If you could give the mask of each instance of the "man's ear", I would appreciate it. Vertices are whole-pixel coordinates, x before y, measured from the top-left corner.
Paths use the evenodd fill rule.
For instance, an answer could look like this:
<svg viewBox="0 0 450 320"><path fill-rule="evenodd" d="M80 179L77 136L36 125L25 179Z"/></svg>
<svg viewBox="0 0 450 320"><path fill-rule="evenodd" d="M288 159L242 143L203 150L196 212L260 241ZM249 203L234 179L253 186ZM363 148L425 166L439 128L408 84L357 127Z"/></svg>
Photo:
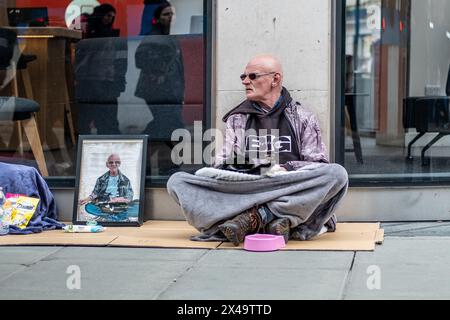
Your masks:
<svg viewBox="0 0 450 320"><path fill-rule="evenodd" d="M272 86L275 87L280 84L281 80L281 75L278 73L277 72L274 76L274 81L272 82Z"/></svg>

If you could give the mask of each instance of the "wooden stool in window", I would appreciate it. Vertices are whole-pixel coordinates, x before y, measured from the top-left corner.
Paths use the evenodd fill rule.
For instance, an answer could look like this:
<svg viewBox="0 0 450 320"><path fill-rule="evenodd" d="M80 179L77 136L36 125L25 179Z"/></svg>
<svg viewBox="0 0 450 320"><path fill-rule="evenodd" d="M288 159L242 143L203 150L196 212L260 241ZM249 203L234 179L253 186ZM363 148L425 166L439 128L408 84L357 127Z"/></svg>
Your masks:
<svg viewBox="0 0 450 320"><path fill-rule="evenodd" d="M12 89L12 95L19 98L18 79L18 74L20 73L22 80L25 93L25 98L32 100L34 100L34 96L31 83L29 72L27 68L27 64L37 59L36 55L27 55L21 54L17 64L17 66L14 61L11 61L11 65L13 72L14 76L11 83ZM22 157L23 155L23 143L22 126L19 120L17 123L17 129L19 140L19 152Z"/></svg>
<svg viewBox="0 0 450 320"><path fill-rule="evenodd" d="M23 129L31 147L32 152L35 158L42 176L48 176L48 172L42 146L36 122L34 114L39 111L40 107L39 104L32 100L28 99L13 97L0 97L0 121L18 121Z"/></svg>

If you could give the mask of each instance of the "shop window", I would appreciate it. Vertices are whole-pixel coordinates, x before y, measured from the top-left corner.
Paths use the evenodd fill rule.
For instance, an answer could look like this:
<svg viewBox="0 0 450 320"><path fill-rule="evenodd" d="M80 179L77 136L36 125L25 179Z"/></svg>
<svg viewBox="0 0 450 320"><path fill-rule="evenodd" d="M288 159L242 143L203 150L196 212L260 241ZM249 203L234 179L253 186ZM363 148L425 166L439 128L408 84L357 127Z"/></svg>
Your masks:
<svg viewBox="0 0 450 320"><path fill-rule="evenodd" d="M341 129L337 131L345 137L340 157L349 173L353 184L368 185L383 182L405 184L444 182L450 182L450 112L448 83L449 79L450 53L450 2L445 0L347 0L345 7L345 53L343 57L345 68L344 92Z"/></svg>
<svg viewBox="0 0 450 320"><path fill-rule="evenodd" d="M14 106L0 110L0 161L36 166L53 181L72 181L76 171L76 148L79 135L112 135L149 134L147 173L149 179L163 182L175 171L192 171L197 168L192 165L175 165L170 156L175 143L171 141L172 132L177 129L193 130L194 121L205 123L205 79L206 73L205 48L206 18L204 13L207 0L130 0L124 1L66 0L7 0L0 5L0 96ZM39 136L39 141L28 136L28 130L24 129L22 117L26 121L32 117L36 124L35 136ZM15 106L19 102L29 102L31 109Z"/></svg>

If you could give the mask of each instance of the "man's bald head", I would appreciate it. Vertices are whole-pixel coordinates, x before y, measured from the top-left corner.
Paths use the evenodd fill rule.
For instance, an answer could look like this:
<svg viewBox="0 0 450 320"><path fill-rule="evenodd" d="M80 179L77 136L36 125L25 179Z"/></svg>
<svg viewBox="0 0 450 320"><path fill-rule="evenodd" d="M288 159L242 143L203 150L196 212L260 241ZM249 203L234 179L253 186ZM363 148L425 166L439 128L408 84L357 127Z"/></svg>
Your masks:
<svg viewBox="0 0 450 320"><path fill-rule="evenodd" d="M120 161L120 156L117 154L112 154L108 157L107 161Z"/></svg>
<svg viewBox="0 0 450 320"><path fill-rule="evenodd" d="M268 54L262 54L254 57L248 62L247 67L250 66L255 66L259 67L265 72L274 72L278 73L282 76L283 76L283 72L281 63L278 58L272 55Z"/></svg>

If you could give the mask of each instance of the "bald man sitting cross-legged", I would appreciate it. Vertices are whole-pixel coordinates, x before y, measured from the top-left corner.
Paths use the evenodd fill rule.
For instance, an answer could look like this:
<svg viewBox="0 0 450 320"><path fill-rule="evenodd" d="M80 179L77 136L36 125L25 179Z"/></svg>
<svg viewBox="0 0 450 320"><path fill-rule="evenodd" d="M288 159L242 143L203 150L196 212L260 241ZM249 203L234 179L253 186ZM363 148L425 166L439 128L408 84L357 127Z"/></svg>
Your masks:
<svg viewBox="0 0 450 320"><path fill-rule="evenodd" d="M168 191L181 207L189 223L203 233L192 240L206 241L227 239L235 245L241 243L247 234L262 233L281 235L286 239L308 240L324 232L334 232L336 227L335 208L347 191L348 179L346 170L338 164L332 164L328 162L326 149L322 139L318 121L313 113L301 103L293 100L287 89L283 87L283 72L281 64L278 59L270 55L260 55L251 59L240 77L247 99L225 115L223 119L227 124L223 149L216 158L215 168L226 169L231 159L238 157L256 165L269 161L272 166L265 174L248 181L227 181L204 176L180 172L172 175L167 184ZM276 166L272 160L276 158Z"/></svg>

